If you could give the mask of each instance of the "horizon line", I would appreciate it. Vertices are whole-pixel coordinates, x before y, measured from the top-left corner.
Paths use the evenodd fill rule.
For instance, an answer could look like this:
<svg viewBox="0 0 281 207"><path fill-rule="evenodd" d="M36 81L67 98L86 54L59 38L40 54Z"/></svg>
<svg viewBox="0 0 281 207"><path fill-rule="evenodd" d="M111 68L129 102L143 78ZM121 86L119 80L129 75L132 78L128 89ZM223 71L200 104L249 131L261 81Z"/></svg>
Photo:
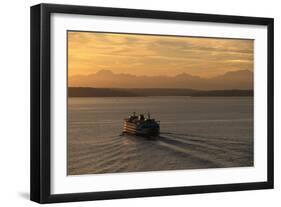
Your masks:
<svg viewBox="0 0 281 207"><path fill-rule="evenodd" d="M124 90L129 89L147 89L145 90L153 89L170 90L185 90L202 91L254 91L254 89L218 89L208 90L200 89L184 88L139 88L131 87L133 88L111 87L96 87L80 86L69 86L66 88L80 88L97 89L126 89Z"/></svg>
<svg viewBox="0 0 281 207"><path fill-rule="evenodd" d="M198 75L194 75L190 73L183 72L172 76L164 75L151 75L153 76L147 75L137 75L129 73L115 73L114 71L107 69L101 69L94 73L83 74L79 74L68 76L68 78L79 76L88 76L95 75L100 74L98 73L105 71L103 72L108 72L114 75L129 75L137 77L172 77L176 77L180 75L187 75L195 77L198 77L204 79L211 79L217 77L222 76L229 73L245 71L252 73L255 73L252 71L247 69L243 69L231 71L228 71L224 73L216 75L217 76L209 77L203 77Z"/></svg>

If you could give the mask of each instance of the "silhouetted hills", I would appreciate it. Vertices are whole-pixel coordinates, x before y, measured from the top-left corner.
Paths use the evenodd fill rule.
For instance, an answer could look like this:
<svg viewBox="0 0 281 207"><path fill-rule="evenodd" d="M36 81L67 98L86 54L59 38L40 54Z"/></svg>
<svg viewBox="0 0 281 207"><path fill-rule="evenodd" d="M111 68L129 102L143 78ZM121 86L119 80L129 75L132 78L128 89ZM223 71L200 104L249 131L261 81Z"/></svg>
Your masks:
<svg viewBox="0 0 281 207"><path fill-rule="evenodd" d="M197 96L195 97L202 96L227 96L225 97L234 96L253 96L253 90L218 90L204 91L188 89L161 88L104 88L100 88L78 87L68 87L68 96L71 97L132 97L155 96Z"/></svg>
<svg viewBox="0 0 281 207"><path fill-rule="evenodd" d="M170 88L168 89L177 88L190 88L198 90L230 90L234 89L243 90L249 90L253 89L253 72L246 70L234 71L230 72L211 78L204 78L184 73L173 76L139 76L128 74L116 74L109 70L101 70L94 74L86 75L78 75L69 77L69 87L80 87L103 88L159 88Z"/></svg>

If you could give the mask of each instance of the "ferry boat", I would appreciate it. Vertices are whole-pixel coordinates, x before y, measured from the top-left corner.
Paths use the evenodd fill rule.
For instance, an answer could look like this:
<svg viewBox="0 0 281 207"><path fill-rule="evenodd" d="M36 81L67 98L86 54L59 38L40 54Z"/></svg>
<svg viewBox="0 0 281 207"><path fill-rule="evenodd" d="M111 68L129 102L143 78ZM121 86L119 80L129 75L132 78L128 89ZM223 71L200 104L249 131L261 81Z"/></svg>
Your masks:
<svg viewBox="0 0 281 207"><path fill-rule="evenodd" d="M149 136L158 136L160 132L160 122L155 120L155 119L150 118L150 113L147 114L147 116L146 118L143 114L139 114L138 117L135 112L134 113L124 120L124 124L123 133L134 134L132 135Z"/></svg>

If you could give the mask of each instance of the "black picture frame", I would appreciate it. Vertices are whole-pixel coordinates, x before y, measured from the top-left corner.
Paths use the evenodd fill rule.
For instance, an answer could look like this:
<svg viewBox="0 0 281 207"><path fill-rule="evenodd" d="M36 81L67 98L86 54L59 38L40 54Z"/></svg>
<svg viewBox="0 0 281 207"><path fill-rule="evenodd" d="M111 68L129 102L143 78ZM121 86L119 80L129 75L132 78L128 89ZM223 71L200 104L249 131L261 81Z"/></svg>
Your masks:
<svg viewBox="0 0 281 207"><path fill-rule="evenodd" d="M273 101L274 91L273 86L274 38L274 20L269 18L221 15L188 13L161 11L128 9L65 5L47 4L40 4L31 7L31 60L30 58L31 65L31 150L30 155L31 159L30 190L30 200L40 203L47 203L96 200L156 196L203 193L263 189L271 189L274 185L274 158L273 135ZM92 192L68 194L51 194L51 177L50 173L51 167L50 152L51 148L50 137L51 118L50 109L51 94L50 87L51 74L50 73L50 34L51 30L50 23L50 15L53 13L58 13L75 14L141 18L203 22L230 23L237 24L260 25L267 26L267 57L268 61L267 68L268 79L267 88L268 95L267 100L268 106L267 128L268 126L267 139L267 181L263 182L256 182L229 184L177 187L129 190L98 192Z"/></svg>

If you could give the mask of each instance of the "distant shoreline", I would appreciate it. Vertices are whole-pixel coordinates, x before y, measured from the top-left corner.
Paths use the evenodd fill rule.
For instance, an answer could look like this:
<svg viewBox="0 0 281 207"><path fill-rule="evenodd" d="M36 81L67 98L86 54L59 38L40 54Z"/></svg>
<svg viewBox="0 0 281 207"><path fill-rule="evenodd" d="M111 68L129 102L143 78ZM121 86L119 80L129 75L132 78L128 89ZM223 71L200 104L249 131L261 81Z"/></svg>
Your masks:
<svg viewBox="0 0 281 207"><path fill-rule="evenodd" d="M199 90L188 89L174 88L102 88L80 87L68 87L68 97L138 97L161 96L180 96L203 97L253 97L253 90L235 90L237 89L229 90L211 90L207 91Z"/></svg>

